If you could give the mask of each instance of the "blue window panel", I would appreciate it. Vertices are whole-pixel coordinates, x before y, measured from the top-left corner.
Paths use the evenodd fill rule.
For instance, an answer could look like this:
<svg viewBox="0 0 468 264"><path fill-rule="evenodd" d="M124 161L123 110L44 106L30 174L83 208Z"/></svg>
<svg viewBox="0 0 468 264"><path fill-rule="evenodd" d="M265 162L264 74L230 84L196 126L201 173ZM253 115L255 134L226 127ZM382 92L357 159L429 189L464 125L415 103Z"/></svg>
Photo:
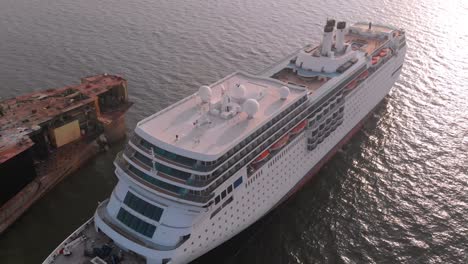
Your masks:
<svg viewBox="0 0 468 264"><path fill-rule="evenodd" d="M136 196L132 193L128 192L125 197L124 202L127 206L131 208L137 212L147 217L156 221L159 221L163 212L163 209L158 207L143 200Z"/></svg>
<svg viewBox="0 0 468 264"><path fill-rule="evenodd" d="M240 185L241 185L243 181L242 176L236 180L233 185L234 185L234 188L236 188Z"/></svg>
<svg viewBox="0 0 468 264"><path fill-rule="evenodd" d="M118 220L130 228L139 233L150 238L154 235L156 228L155 226L150 224L131 214L129 212L122 208L120 208L117 217Z"/></svg>

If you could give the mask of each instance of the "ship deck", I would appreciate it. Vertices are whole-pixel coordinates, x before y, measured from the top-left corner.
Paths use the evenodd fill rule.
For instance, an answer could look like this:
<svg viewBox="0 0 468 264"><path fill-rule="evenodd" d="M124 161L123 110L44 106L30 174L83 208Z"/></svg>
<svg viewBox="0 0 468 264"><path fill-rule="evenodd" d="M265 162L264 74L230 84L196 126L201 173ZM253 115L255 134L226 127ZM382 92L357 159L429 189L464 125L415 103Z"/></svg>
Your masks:
<svg viewBox="0 0 468 264"><path fill-rule="evenodd" d="M101 255L101 259L109 263L113 263L111 260L112 256L118 256L121 264L141 264L146 263L145 259L134 253L122 251L113 241L102 233L98 233L95 228L93 219L91 219L78 229L59 246L42 264L66 264L70 263L77 264L90 264L92 259L96 256L96 252L102 251L103 246L111 248L111 252ZM69 249L72 255L66 256L60 253L61 249L67 244L70 244Z"/></svg>
<svg viewBox="0 0 468 264"><path fill-rule="evenodd" d="M291 105L296 101L307 94L307 90L302 88L290 88L290 93L286 100L280 100L279 88L285 85L281 82L268 78L263 78L243 73L234 73L211 85L212 93L211 102L215 103L221 101L223 86L232 97L232 88L239 83L245 87L245 99L250 98L258 99L259 109L253 118L248 118L247 113L241 111L233 117L225 119L208 113L208 105L202 106L200 98L195 94L150 117L146 118L137 125L137 134L146 136L157 145L181 155L194 156L208 160L214 160L229 150L244 138L252 134L255 130ZM198 121L205 119L207 125L195 126Z"/></svg>
<svg viewBox="0 0 468 264"><path fill-rule="evenodd" d="M293 72L292 69L286 68L275 74L274 78L275 78L285 83L303 87L307 89L308 89L309 92L314 92L320 88L321 86L325 84L327 80L318 80L317 78L313 78L303 77Z"/></svg>

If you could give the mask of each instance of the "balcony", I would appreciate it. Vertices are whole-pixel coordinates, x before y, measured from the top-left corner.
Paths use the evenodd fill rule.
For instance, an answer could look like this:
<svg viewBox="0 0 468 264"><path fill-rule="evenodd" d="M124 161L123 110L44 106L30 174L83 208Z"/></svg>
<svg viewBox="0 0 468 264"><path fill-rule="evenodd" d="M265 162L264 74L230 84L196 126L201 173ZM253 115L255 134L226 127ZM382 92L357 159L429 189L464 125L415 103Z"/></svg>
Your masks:
<svg viewBox="0 0 468 264"><path fill-rule="evenodd" d="M166 151L155 146L135 134L130 140L131 143L140 149L149 154L161 160L171 164L189 169L197 169L197 161L192 159L188 158Z"/></svg>
<svg viewBox="0 0 468 264"><path fill-rule="evenodd" d="M149 158L143 155L130 147L128 147L124 152L125 157L142 168L151 173L155 172L159 177L172 181L183 184L187 184L190 179L192 175L189 173L182 172L168 167L160 164L156 162L154 162Z"/></svg>
<svg viewBox="0 0 468 264"><path fill-rule="evenodd" d="M149 175L133 166L127 162L121 153L119 153L115 161L117 167L123 171L131 178L136 181L140 184L145 186L171 199L177 198L176 200L182 199L183 200L200 204L204 204L208 202L214 195L208 190L202 191L206 193L210 193L209 195L203 194L194 194L198 191L191 191L187 189L183 188L161 181L150 175Z"/></svg>

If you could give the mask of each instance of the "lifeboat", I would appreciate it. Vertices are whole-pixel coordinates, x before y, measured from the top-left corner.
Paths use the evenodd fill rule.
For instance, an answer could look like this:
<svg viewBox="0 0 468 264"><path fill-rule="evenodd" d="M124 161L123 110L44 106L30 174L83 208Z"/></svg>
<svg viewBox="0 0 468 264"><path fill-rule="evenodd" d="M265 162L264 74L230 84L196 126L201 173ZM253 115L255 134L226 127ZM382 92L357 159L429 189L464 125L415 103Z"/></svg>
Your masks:
<svg viewBox="0 0 468 264"><path fill-rule="evenodd" d="M379 56L376 56L372 57L372 65L374 65L378 63L380 59L380 57Z"/></svg>
<svg viewBox="0 0 468 264"><path fill-rule="evenodd" d="M357 83L358 85L357 80L354 80L350 82L345 88L346 90L350 90L354 89L357 85Z"/></svg>
<svg viewBox="0 0 468 264"><path fill-rule="evenodd" d="M381 50L379 54L380 57L384 57L387 56L388 50L389 49L385 48Z"/></svg>
<svg viewBox="0 0 468 264"><path fill-rule="evenodd" d="M298 134L304 130L307 124L307 120L304 120L290 131L290 135L294 135Z"/></svg>
<svg viewBox="0 0 468 264"><path fill-rule="evenodd" d="M270 154L269 150L267 150L263 152L252 162L252 164L256 164L258 163L266 160L266 158L268 158Z"/></svg>
<svg viewBox="0 0 468 264"><path fill-rule="evenodd" d="M367 69L366 71L365 71L358 76L359 81L360 80L362 80L366 79L369 75L369 73Z"/></svg>
<svg viewBox="0 0 468 264"><path fill-rule="evenodd" d="M280 149L288 143L289 138L289 134L287 134L284 136L271 146L270 151L280 150L278 149Z"/></svg>

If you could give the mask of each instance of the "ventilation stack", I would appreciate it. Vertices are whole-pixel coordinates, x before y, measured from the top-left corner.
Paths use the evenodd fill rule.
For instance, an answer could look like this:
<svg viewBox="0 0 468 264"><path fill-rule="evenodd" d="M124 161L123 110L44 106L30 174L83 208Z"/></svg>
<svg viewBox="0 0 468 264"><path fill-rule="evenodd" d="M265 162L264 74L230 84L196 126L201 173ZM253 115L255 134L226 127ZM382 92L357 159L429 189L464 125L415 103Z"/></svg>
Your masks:
<svg viewBox="0 0 468 264"><path fill-rule="evenodd" d="M336 40L335 46L337 51L338 52L342 52L344 47L345 39L345 34L346 22L342 21L337 23Z"/></svg>
<svg viewBox="0 0 468 264"><path fill-rule="evenodd" d="M331 19L333 20L327 20L327 23L325 27L324 28L324 33L322 43L321 55L324 56L329 56L331 52L332 45L334 34L335 20Z"/></svg>

